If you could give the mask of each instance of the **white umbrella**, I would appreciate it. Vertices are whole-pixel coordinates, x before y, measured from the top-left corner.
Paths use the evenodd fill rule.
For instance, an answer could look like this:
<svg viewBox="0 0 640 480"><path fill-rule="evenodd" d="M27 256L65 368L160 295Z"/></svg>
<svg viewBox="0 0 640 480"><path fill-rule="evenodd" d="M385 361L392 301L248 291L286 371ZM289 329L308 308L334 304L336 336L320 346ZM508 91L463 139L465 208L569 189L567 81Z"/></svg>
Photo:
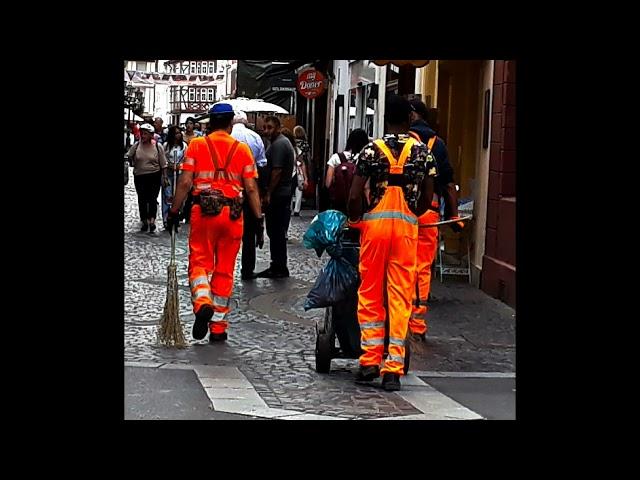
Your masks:
<svg viewBox="0 0 640 480"><path fill-rule="evenodd" d="M242 97L234 99L224 100L215 103L229 103L235 111L241 110L246 113L265 112L288 114L288 111L278 105L267 102L261 99L252 99Z"/></svg>

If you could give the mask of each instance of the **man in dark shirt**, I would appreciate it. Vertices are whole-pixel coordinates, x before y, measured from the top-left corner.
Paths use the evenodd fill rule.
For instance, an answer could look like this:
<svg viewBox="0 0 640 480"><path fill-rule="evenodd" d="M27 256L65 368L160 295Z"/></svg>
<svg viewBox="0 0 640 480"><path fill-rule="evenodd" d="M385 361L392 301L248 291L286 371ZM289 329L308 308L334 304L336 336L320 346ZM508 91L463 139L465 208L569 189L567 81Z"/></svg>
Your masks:
<svg viewBox="0 0 640 480"><path fill-rule="evenodd" d="M290 207L292 174L294 166L295 153L290 141L280 133L281 125L279 119L273 115L265 118L264 130L269 137L271 143L266 151L267 163L266 171L267 185L263 200L263 208L265 212L266 230L270 240L271 264L269 268L257 274L257 277L270 278L279 278L288 277L286 233L291 213Z"/></svg>
<svg viewBox="0 0 640 480"><path fill-rule="evenodd" d="M454 172L448 157L448 153L446 145L442 139L436 136L436 132L427 124L426 119L428 112L426 105L418 99L415 99L410 102L412 111L411 116L410 132L415 132L421 141L426 145L432 137L436 137L432 150L437 166L438 176L435 180L435 194L445 202L445 215L446 219L451 219L458 216L457 205L457 194L454 181ZM457 224L452 224L454 229L456 229Z"/></svg>

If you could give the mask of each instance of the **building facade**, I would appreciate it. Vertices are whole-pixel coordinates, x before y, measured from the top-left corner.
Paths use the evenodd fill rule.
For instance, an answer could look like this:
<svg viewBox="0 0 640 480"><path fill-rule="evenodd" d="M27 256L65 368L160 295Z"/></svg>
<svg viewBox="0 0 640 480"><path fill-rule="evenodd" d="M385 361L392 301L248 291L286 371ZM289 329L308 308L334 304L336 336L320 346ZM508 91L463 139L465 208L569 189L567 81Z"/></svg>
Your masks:
<svg viewBox="0 0 640 480"><path fill-rule="evenodd" d="M165 124L183 124L187 117L200 115L207 112L215 102L231 96L235 88L236 66L238 61L232 60L135 60L125 62L125 80L129 79L131 84L144 92L144 115L163 118Z"/></svg>

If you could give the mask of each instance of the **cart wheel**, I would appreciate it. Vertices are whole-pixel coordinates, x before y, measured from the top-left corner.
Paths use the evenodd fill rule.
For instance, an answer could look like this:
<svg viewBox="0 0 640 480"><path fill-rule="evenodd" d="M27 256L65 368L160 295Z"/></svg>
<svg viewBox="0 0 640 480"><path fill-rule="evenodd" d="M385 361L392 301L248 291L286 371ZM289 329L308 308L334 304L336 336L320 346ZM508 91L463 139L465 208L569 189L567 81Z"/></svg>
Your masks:
<svg viewBox="0 0 640 480"><path fill-rule="evenodd" d="M317 329L315 355L316 359L316 371L319 373L330 373L330 368L331 360L334 356L335 344L335 332L333 326L333 322L332 307L325 308L325 315L321 325Z"/></svg>
<svg viewBox="0 0 640 480"><path fill-rule="evenodd" d="M403 372L405 376L408 373L410 365L411 352L410 343L407 338L407 340L405 343L405 354Z"/></svg>
<svg viewBox="0 0 640 480"><path fill-rule="evenodd" d="M325 334L318 334L316 338L315 358L316 364L316 371L319 373L329 373L331 364L332 354L335 341L332 334L329 333Z"/></svg>

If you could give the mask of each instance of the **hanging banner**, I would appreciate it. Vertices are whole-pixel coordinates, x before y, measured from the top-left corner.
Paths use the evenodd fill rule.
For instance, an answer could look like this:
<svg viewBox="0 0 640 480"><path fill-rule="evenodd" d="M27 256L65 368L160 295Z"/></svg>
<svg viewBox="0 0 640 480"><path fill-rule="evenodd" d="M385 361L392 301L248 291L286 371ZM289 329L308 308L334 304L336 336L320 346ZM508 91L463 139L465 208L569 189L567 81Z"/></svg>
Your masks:
<svg viewBox="0 0 640 480"><path fill-rule="evenodd" d="M298 75L297 88L299 93L306 98L311 99L317 98L324 93L326 86L326 81L324 75L316 69L308 69L303 71Z"/></svg>

